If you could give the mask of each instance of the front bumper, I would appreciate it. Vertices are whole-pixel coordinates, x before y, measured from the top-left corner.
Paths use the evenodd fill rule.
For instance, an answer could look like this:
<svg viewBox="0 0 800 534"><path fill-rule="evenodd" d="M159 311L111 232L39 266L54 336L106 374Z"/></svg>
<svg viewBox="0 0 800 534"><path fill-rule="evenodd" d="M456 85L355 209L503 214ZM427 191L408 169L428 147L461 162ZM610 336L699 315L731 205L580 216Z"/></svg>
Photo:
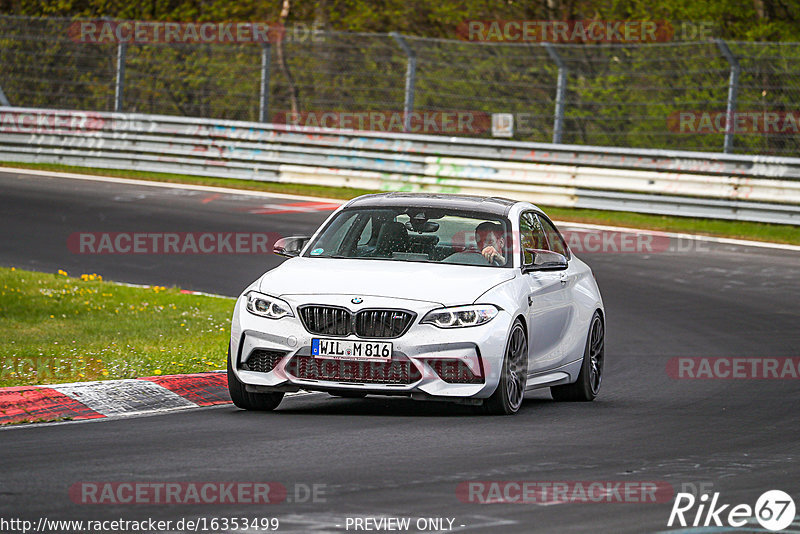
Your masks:
<svg viewBox="0 0 800 534"><path fill-rule="evenodd" d="M313 338L324 338L328 336L310 334L297 316L295 303L291 303L295 316L276 320L259 317L248 312L243 305L244 299L240 298L235 306L231 335L231 365L237 378L252 391L294 391L301 389L316 391L352 391L389 395L409 395L416 398L445 400L480 399L489 397L495 390L500 378L507 336L512 324L512 316L503 310L489 323L475 327L443 329L419 322L427 312L440 306L432 303L415 303L413 310L418 314L408 331L400 337L392 339L377 338L370 341L392 342L393 348L391 368L381 362L322 360L311 356L311 342ZM388 300L378 305L388 308L407 307ZM314 299L321 304L342 304L334 299ZM369 341L350 334L345 340Z"/></svg>

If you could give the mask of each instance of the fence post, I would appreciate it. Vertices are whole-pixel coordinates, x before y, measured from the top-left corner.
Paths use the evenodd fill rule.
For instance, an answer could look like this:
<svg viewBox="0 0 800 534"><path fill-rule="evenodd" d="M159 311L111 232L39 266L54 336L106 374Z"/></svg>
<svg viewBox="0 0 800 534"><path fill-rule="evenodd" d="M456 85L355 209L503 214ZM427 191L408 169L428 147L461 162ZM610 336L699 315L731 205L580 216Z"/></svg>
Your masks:
<svg viewBox="0 0 800 534"><path fill-rule="evenodd" d="M115 99L114 108L115 112L122 112L123 104L123 97L125 78L125 69L127 46L127 42L119 42L117 49L116 74Z"/></svg>
<svg viewBox="0 0 800 534"><path fill-rule="evenodd" d="M11 105L2 89L2 87L0 87L0 105L8 107L12 106Z"/></svg>
<svg viewBox="0 0 800 534"><path fill-rule="evenodd" d="M730 66L730 74L728 87L728 91L726 115L726 128L723 153L731 153L733 149L735 119L734 115L736 111L740 68L739 62L733 54L724 40L720 39L714 39L721 52L728 62Z"/></svg>
<svg viewBox="0 0 800 534"><path fill-rule="evenodd" d="M265 123L269 121L269 93L270 71L270 65L271 47L269 42L265 42L262 46L261 53L260 89L259 104L259 121Z"/></svg>
<svg viewBox="0 0 800 534"><path fill-rule="evenodd" d="M543 45L551 58L558 67L558 73L554 117L553 136L552 143L559 144L562 142L567 78L568 71L566 65L553 45L548 42L544 42Z"/></svg>
<svg viewBox="0 0 800 534"><path fill-rule="evenodd" d="M417 60L415 51L409 47L404 38L396 32L391 32L391 36L403 50L407 57L407 67L405 83L404 112L404 131L411 131L411 114L414 108L414 99L416 71Z"/></svg>

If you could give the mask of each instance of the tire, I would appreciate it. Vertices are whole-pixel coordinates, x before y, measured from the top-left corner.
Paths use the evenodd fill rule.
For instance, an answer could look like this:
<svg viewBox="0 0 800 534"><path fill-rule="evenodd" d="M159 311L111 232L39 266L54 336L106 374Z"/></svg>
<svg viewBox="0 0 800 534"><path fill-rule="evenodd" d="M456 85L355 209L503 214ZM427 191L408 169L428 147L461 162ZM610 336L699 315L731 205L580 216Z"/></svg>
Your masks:
<svg viewBox="0 0 800 534"><path fill-rule="evenodd" d="M507 342L500 381L497 388L490 398L484 400L482 407L484 413L495 415L512 415L517 413L522 405L527 379L528 345L524 327L520 321L516 321L513 325Z"/></svg>
<svg viewBox="0 0 800 534"><path fill-rule="evenodd" d="M349 392L343 391L341 392L329 392L329 395L335 397L352 399L356 399L365 398L367 395L367 393L357 392Z"/></svg>
<svg viewBox="0 0 800 534"><path fill-rule="evenodd" d="M234 405L241 409L257 411L270 411L275 409L280 403L284 396L284 392L266 393L255 393L247 392L243 383L238 380L233 371L229 347L227 362L227 376L229 393Z"/></svg>
<svg viewBox="0 0 800 534"><path fill-rule="evenodd" d="M552 398L557 401L580 402L589 402L594 400L598 394L602 379L604 360L604 325L599 312L595 312L591 320L581 369L575 383L550 388Z"/></svg>

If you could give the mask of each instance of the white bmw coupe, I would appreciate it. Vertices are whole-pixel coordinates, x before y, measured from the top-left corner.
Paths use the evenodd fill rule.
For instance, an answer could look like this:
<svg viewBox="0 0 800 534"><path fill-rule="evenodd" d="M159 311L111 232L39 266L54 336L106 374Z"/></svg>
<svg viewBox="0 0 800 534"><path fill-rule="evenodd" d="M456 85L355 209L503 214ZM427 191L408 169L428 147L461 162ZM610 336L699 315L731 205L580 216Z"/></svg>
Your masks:
<svg viewBox="0 0 800 534"><path fill-rule="evenodd" d="M311 237L287 237L275 243L274 252L291 258L250 285L237 300L233 314L228 363L228 385L234 405L248 410L273 410L287 392L306 390L327 392L335 396L402 395L415 399L452 401L480 406L490 414L514 414L520 409L525 391L549 387L554 400L592 401L598 393L603 373L605 318L601 296L590 267L572 254L558 230L541 210L529 203L496 198L430 194L388 193L357 197L336 210Z"/></svg>

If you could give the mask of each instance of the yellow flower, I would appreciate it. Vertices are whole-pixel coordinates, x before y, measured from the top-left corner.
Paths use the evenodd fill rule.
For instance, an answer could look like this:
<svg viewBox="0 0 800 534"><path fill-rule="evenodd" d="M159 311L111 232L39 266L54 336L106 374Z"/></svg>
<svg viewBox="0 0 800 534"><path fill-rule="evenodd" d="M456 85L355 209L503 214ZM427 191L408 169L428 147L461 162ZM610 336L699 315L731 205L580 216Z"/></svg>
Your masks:
<svg viewBox="0 0 800 534"><path fill-rule="evenodd" d="M57 273L57 274L65 276L69 275L68 274L66 271L59 269Z"/></svg>
<svg viewBox="0 0 800 534"><path fill-rule="evenodd" d="M162 373L163 372L159 369L155 369L157 370L154 370L154 375L161 375Z"/></svg>

